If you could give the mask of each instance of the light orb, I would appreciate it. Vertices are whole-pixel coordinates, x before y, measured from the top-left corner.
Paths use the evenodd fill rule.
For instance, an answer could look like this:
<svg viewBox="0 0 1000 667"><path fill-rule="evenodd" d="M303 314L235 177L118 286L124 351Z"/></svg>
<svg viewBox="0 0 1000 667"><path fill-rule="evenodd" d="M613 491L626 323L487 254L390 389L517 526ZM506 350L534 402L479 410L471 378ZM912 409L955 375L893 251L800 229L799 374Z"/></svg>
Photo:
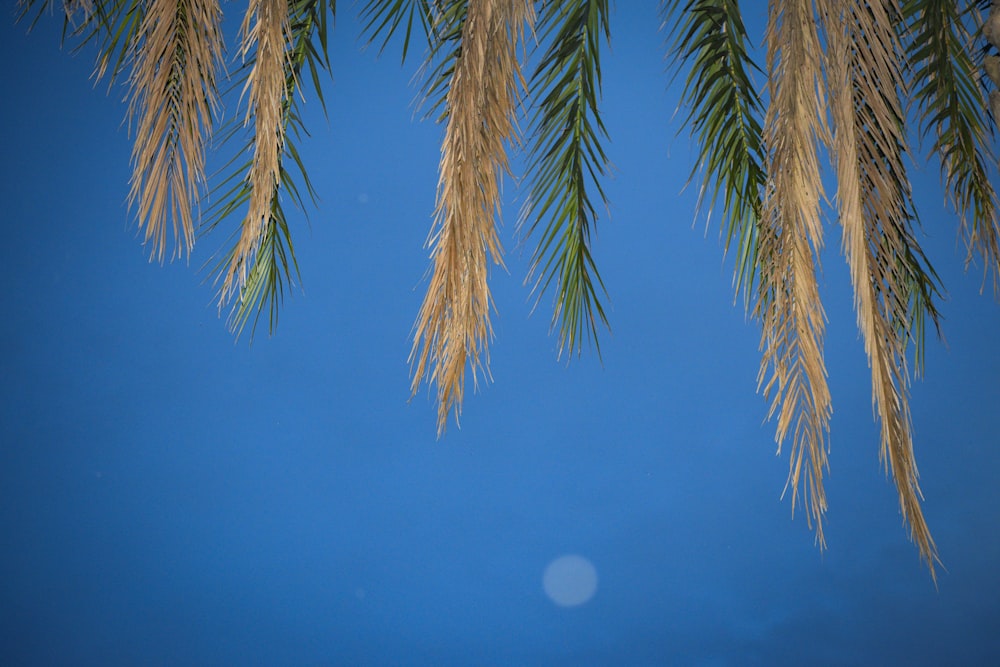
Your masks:
<svg viewBox="0 0 1000 667"><path fill-rule="evenodd" d="M596 569L590 560L578 555L572 554L562 556L549 563L543 574L543 588L546 594L555 604L565 607L573 607L583 604L591 599L596 592L598 580Z"/></svg>

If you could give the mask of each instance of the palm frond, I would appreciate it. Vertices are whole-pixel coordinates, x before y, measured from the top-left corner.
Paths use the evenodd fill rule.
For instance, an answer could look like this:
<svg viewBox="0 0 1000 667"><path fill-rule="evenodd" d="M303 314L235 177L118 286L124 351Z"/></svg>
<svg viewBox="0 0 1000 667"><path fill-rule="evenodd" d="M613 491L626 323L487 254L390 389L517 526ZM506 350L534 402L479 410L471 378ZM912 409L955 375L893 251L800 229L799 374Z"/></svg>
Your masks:
<svg viewBox="0 0 1000 667"><path fill-rule="evenodd" d="M69 17L80 16L87 17L93 12L96 0L63 0L64 13Z"/></svg>
<svg viewBox="0 0 1000 667"><path fill-rule="evenodd" d="M931 149L938 157L947 194L961 221L961 233L967 246L967 266L976 254L982 257L985 274L993 276L994 291L1000 295L1000 204L990 177L996 163L987 143L991 133L986 114L986 99L980 86L982 61L974 55L974 36L969 26L971 7L962 10L954 0L903 0L902 10L907 30L907 55L910 65L910 94L917 107L922 136L932 135L933 141ZM1000 86L1000 82L992 82L993 89Z"/></svg>
<svg viewBox="0 0 1000 667"><path fill-rule="evenodd" d="M768 179L759 231L760 288L756 313L762 324L761 348L763 352L759 382L771 403L769 417L778 414L776 435L779 451L794 422L787 487L791 487L793 511L801 484L808 499L807 520L815 525L817 543L825 547L822 518L827 507L823 482L824 469L828 467L827 448L831 403L823 354L825 319L816 278L819 253L823 243L820 204L823 194L818 159L818 143L827 141L822 90L822 56L811 0L794 0L771 5L766 36L770 99L762 136L767 150Z"/></svg>
<svg viewBox="0 0 1000 667"><path fill-rule="evenodd" d="M249 323L251 343L264 310L268 313L268 331L273 334L276 328L279 313L286 291L292 286L293 278L300 278L298 263L294 253L288 222L279 197L272 199L272 209L257 252L249 268L246 282L228 317L228 326L238 338ZM214 221L221 220L248 204L251 192L245 180L237 183L232 189L233 195L214 212ZM215 266L215 274L220 275L231 265L236 248L235 243ZM289 192L294 191L295 183L288 171L281 168L282 184Z"/></svg>
<svg viewBox="0 0 1000 667"><path fill-rule="evenodd" d="M83 22L87 21L94 12L95 5L102 0L63 0L59 2L55 0L18 0L15 12L16 21L20 22L28 16L33 15L29 23L29 30L33 29L38 20L46 13L55 13L56 5L60 5L59 12L63 15L64 37Z"/></svg>
<svg viewBox="0 0 1000 667"><path fill-rule="evenodd" d="M431 235L433 269L428 290L418 316L410 359L414 367L412 390L415 394L430 366L429 383L436 385L439 435L443 432L450 411L459 417L467 363L475 384L480 371L489 378L488 344L493 332L489 319L492 300L487 280L490 261L503 265L495 221L500 207L500 178L509 167L504 144L516 138L515 114L523 85L517 53L526 26L533 23L533 9L529 0L469 0L466 6L453 5L454 15L444 17L445 36L460 27L460 35L438 72L448 77L444 111L447 121L443 145L435 220ZM429 90L440 90L443 84L433 81Z"/></svg>
<svg viewBox="0 0 1000 667"><path fill-rule="evenodd" d="M689 64L690 70L685 82L681 103L691 108L683 124L689 126L697 141L699 158L690 178L701 172L698 211L707 203L709 219L721 195L725 249L727 253L735 240L737 246L734 285L736 292L743 291L745 306L749 306L758 267L758 228L766 179L761 120L763 114L761 100L750 78L752 71L761 71L749 54L746 32L737 0L691 0L680 10L680 0L670 0L663 5L663 26L671 25L672 45L670 51L675 64Z"/></svg>
<svg viewBox="0 0 1000 667"><path fill-rule="evenodd" d="M527 225L527 236L532 235L544 221L545 225L533 254L527 282L533 281L537 300L555 282L555 306L551 326L559 328L559 355L579 353L585 339L593 341L599 354L598 323L609 325L600 297L607 294L592 255L592 234L598 216L590 197L595 192L607 209L607 198L600 182L609 169L609 160L601 143L609 138L598 109L601 92L600 41L610 39L608 0L573 0L562 2L550 1L543 3L538 25L538 36L549 44L531 78L531 96L537 101L532 122L532 138L527 175L531 190L521 215L521 226Z"/></svg>
<svg viewBox="0 0 1000 667"><path fill-rule="evenodd" d="M251 190L247 213L242 224L242 230L230 263L222 282L220 304L227 302L244 287L249 267L263 238L270 219L272 204L280 185L280 167L284 144L285 126L283 119L287 98L286 73L290 70L292 40L287 0L251 0L241 30L242 43L241 52L244 58L253 52L253 62L243 91L249 98L245 125L254 122L254 155L248 178Z"/></svg>
<svg viewBox="0 0 1000 667"><path fill-rule="evenodd" d="M463 31L468 11L469 0L444 0L436 3L437 9L433 14L430 28L431 40L430 49L420 69L424 83L422 87L423 99L421 103L426 109L424 118L433 118L439 123L445 121L448 112L447 99L456 65L462 52L463 44Z"/></svg>
<svg viewBox="0 0 1000 667"><path fill-rule="evenodd" d="M218 105L216 70L222 60L221 11L217 0L151 0L143 18L131 78L130 118L138 118L134 148L130 201L138 206L139 227L144 229L151 256L163 260L167 243L168 217L173 229L175 256L180 254L182 245L189 254L194 242L200 192L205 184L205 143L212 130L212 116Z"/></svg>
<svg viewBox="0 0 1000 667"><path fill-rule="evenodd" d="M601 97L601 40L610 41L608 0L573 0L571 2L544 2L538 22L539 39L549 44L531 78L531 96L536 100L531 130L532 139L526 176L531 187L521 215L520 227L527 226L527 238L545 223L532 257L526 282L532 281L537 300L555 283L555 306L552 317L552 328L559 327L559 355L580 353L584 340L593 341L599 355L598 321L607 328L608 320L600 298L608 296L592 253L592 238L598 215L590 196L595 192L607 210L608 201L600 182L611 166L602 144L609 137L597 107Z"/></svg>
<svg viewBox="0 0 1000 667"><path fill-rule="evenodd" d="M205 186L204 157L205 145L213 125L212 115L218 104L216 72L222 60L221 11L217 0L64 0L64 34L80 38L77 50L93 40L99 44L95 78L109 77L109 86L131 64L129 116L136 126L129 204L137 204L139 229L144 229L151 256L162 261L165 254L168 218L174 229L175 256L193 247L200 190ZM55 4L52 0L21 0L19 18L23 18L34 8L38 10L35 19Z"/></svg>
<svg viewBox="0 0 1000 667"><path fill-rule="evenodd" d="M436 0L367 0L360 14L363 24L362 35L366 37L366 47L380 39L379 54L383 52L399 27L405 24L401 59L404 63L408 53L415 20L422 32L429 49L433 47L432 28L435 23L435 6L440 3Z"/></svg>
<svg viewBox="0 0 1000 667"><path fill-rule="evenodd" d="M98 52L94 75L97 81L109 74L109 89L135 56L141 33L144 18L151 0L64 0L60 3L63 16L63 41L68 37L79 38L79 43L73 48L76 52L92 41L96 42ZM17 21L24 20L30 13L35 15L29 24L33 27L43 14L54 9L57 0L18 0Z"/></svg>
<svg viewBox="0 0 1000 667"><path fill-rule="evenodd" d="M279 72L259 73L261 90L254 92L254 71L258 70L262 49L259 41L245 42L245 90L251 90L246 119L255 118L254 128L243 149L225 169L230 173L215 187L216 199L207 229L211 230L242 208L247 208L233 245L215 266L213 272L222 284L219 295L219 309L234 300L228 324L238 337L252 318L251 339L264 310L268 310L269 332L274 333L280 305L285 293L299 275L288 222L281 200L281 193L287 195L296 207L305 212L305 203L298 182L314 202L315 194L296 147L296 142L305 132L297 108L301 99L302 75L308 68L318 99L323 102L320 73L329 69L327 50L327 17L334 15L335 3L324 0L295 0L286 4L285 30L277 43L273 32L262 55L271 61L270 67L280 66ZM274 98L255 100L255 96L276 88L275 77L280 85ZM231 126L227 139L234 137L243 128ZM295 165L297 174L291 173L289 162ZM270 115L257 122L259 113ZM285 51L276 54L278 46Z"/></svg>
<svg viewBox="0 0 1000 667"><path fill-rule="evenodd" d="M832 113L835 125L834 150L838 180L839 216L844 231L843 244L852 279L858 321L872 373L873 405L881 426L880 460L891 470L897 488L902 514L933 577L937 551L922 513L908 401L908 378L905 352L915 315L910 308L922 306L921 299L914 299L914 284L933 284L931 275L919 260L923 257L911 233L913 209L904 163L905 144L902 103L904 53L895 33L895 21L901 20L891 3L849 2L822 0L823 18L827 34Z"/></svg>
<svg viewBox="0 0 1000 667"><path fill-rule="evenodd" d="M147 3L137 0L98 0L93 13L75 30L84 37L81 47L92 39L99 40L99 54L95 74L98 80L107 75L109 79L109 88L125 68L132 53L132 48L138 37L146 10Z"/></svg>
<svg viewBox="0 0 1000 667"><path fill-rule="evenodd" d="M941 326L942 317L934 300L943 298L943 287L940 278L921 249L918 242L910 230L903 228L900 232L904 241L904 250L901 258L897 259L897 268L904 278L903 282L906 289L908 321L896 321L894 326L897 336L904 341L904 349L912 344L914 348L914 377L921 377L924 370L925 359L926 325L928 318L934 326L935 332L939 339L944 339ZM916 215L913 211L913 219L916 220Z"/></svg>

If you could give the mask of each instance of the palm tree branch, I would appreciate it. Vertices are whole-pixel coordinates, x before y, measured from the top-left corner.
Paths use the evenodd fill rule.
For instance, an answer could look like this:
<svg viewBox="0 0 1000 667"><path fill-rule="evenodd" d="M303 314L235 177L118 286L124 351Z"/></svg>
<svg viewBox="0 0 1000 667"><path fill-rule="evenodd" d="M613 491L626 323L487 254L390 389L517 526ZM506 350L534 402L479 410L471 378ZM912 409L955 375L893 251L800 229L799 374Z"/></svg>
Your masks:
<svg viewBox="0 0 1000 667"><path fill-rule="evenodd" d="M768 179L758 233L759 295L755 311L762 324L759 383L770 402L769 418L777 414L776 440L779 450L791 430L792 437L787 488L791 487L793 512L800 487L804 487L808 502L807 521L815 526L817 543L824 547L823 517L827 506L823 481L824 470L828 467L827 444L832 409L823 354L825 319L816 278L819 254L823 243L820 203L824 196L818 160L818 143L828 141L824 117L825 103L821 95L822 65L821 49L810 0L793 0L771 6L766 36L770 99L763 130Z"/></svg>
<svg viewBox="0 0 1000 667"><path fill-rule="evenodd" d="M982 62L973 55L973 38L966 15L974 9L971 5L963 11L954 0L903 0L901 4L904 19L911 99L916 103L921 135L933 137L931 151L937 154L948 198L960 217L961 231L967 250L967 265L977 253L982 257L985 274L992 274L995 293L1000 293L1000 205L990 176L996 161L987 143L992 133L985 114L986 102L979 82Z"/></svg>
<svg viewBox="0 0 1000 667"><path fill-rule="evenodd" d="M834 150L838 179L838 201L845 253L853 282L855 309L872 373L873 406L881 424L880 458L892 472L898 492L901 511L933 577L937 551L921 510L908 401L908 378L905 353L908 338L914 334L912 322L923 319L910 310L921 306L933 317L937 316L924 286L934 284L933 275L919 262L924 258L910 231L915 216L903 159L906 150L901 102L904 55L893 26L900 18L880 3L844 3L837 0L823 0L823 18L828 39L831 99L835 127Z"/></svg>
<svg viewBox="0 0 1000 667"><path fill-rule="evenodd" d="M113 83L135 54L134 48L140 36L145 14L150 3L142 0L77 0L63 3L63 39L72 36L81 40L74 50L78 50L94 39L99 43L95 78L99 79L110 72L109 83ZM38 9L32 22L32 26L43 13L55 4L54 0L19 0L20 9L18 15L19 20L28 15L33 7Z"/></svg>
<svg viewBox="0 0 1000 667"><path fill-rule="evenodd" d="M727 254L735 239L738 249L733 283L737 293L743 288L745 306L749 306L758 267L757 257L762 195L766 183L761 120L763 115L761 100L750 79L750 72L761 70L749 55L746 34L737 0L691 0L680 10L680 0L670 0L663 3L663 25L671 25L672 44L670 51L675 64L690 64L680 103L691 107L684 122L697 139L699 157L691 175L702 174L697 209L709 202L708 219L722 194L723 235Z"/></svg>
<svg viewBox="0 0 1000 667"><path fill-rule="evenodd" d="M531 129L532 142L527 173L530 189L521 217L521 226L527 225L527 238L545 224L532 257L528 280L533 280L537 299L554 283L556 292L552 325L559 328L559 353L580 353L584 339L593 341L599 354L598 324L609 325L600 297L607 293L592 256L592 237L597 215L590 195L595 192L607 209L607 198L601 184L611 165L601 142L609 138L597 107L601 95L600 40L609 41L609 8L607 0L573 0L569 2L543 2L538 24L539 39L549 44L531 78L530 92L535 101Z"/></svg>
<svg viewBox="0 0 1000 667"><path fill-rule="evenodd" d="M455 70L463 49L463 31L467 16L469 0L451 0L436 3L437 8L432 17L429 32L431 39L429 50L422 66L422 76L424 80L421 105L426 108L425 118L433 118L437 122L443 122L447 115L447 97Z"/></svg>
<svg viewBox="0 0 1000 667"><path fill-rule="evenodd" d="M500 178L509 170L505 144L516 139L515 117L523 84L517 52L526 27L533 25L533 8L529 0L470 0L450 6L443 14L442 35L456 35L438 43L451 47L427 84L434 95L445 89L442 114L446 119L435 219L429 239L433 267L428 288L415 325L410 361L414 368L412 390L415 394L424 378L436 386L439 436L444 430L449 412L460 415L467 363L476 384L479 371L489 378L488 342L492 335L489 312L493 304L487 280L490 261L503 265L496 225L500 204Z"/></svg>
<svg viewBox="0 0 1000 667"><path fill-rule="evenodd" d="M235 156L223 170L230 173L215 187L219 196L213 209L208 229L212 228L244 206L248 209L233 245L216 264L213 271L222 285L219 294L219 307L234 301L228 322L231 329L238 337L252 318L251 341L263 311L268 310L269 333L274 334L281 302L286 291L300 276L289 226L280 198L283 191L297 208L306 211L299 183L315 204L316 195L296 147L296 140L306 133L297 110L301 100L302 74L308 68L318 99L323 102L320 73L330 70L326 40L328 17L334 15L335 3L324 0L296 0L287 4L288 14L284 54L272 55L272 65L280 62L277 124L257 125L239 155L250 155L242 162ZM265 146L273 162L260 178L260 134L263 130L269 139L278 136L277 155L273 144ZM258 64L258 51L248 51L243 70L251 73ZM242 129L234 124L229 131L231 137ZM247 117L257 113L252 102ZM289 161L295 166L297 175L289 171ZM252 73L244 77L251 82Z"/></svg>
<svg viewBox="0 0 1000 667"><path fill-rule="evenodd" d="M441 4L440 0L367 0L360 13L360 17L363 24L362 31L366 47L380 40L378 52L381 55L401 25L405 26L401 56L401 63L406 60L415 23L423 35L429 49L433 47L434 41L433 29L437 7Z"/></svg>
<svg viewBox="0 0 1000 667"><path fill-rule="evenodd" d="M193 246L200 192L205 185L205 143L212 130L212 115L218 108L216 72L222 60L221 11L217 0L152 0L148 5L139 33L130 84L129 116L136 123L130 203L137 204L140 229L144 228L151 255L162 261L165 253L168 217L173 224L175 256L181 253L181 238L188 254Z"/></svg>

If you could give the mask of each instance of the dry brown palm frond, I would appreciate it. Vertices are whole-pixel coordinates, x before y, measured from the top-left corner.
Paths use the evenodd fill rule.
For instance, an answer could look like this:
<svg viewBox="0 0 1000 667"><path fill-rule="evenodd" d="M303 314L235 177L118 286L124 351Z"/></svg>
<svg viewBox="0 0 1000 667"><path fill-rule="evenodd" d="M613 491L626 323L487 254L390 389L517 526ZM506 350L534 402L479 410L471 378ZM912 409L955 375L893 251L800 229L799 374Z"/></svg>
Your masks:
<svg viewBox="0 0 1000 667"><path fill-rule="evenodd" d="M765 120L763 139L767 152L769 181L765 194L760 236L761 297L756 308L762 324L760 385L771 402L769 417L778 414L776 435L779 451L794 422L787 488L791 487L793 511L803 474L809 509L807 514L810 524L815 521L817 542L825 546L822 521L826 506L823 476L827 463L827 448L831 404L823 356L824 315L817 284L818 254L823 243L820 204L823 194L817 152L819 142L827 137L823 114L821 51L810 0L772 3L766 38L771 101Z"/></svg>
<svg viewBox="0 0 1000 667"><path fill-rule="evenodd" d="M289 9L286 0L251 0L241 29L242 41L241 53L244 59L254 50L254 63L242 92L249 97L245 123L254 122L254 155L248 178L251 188L248 210L220 292L220 307L240 291L245 283L248 269L266 231L271 214L273 200L280 185L281 160L285 142L283 116L287 90L286 73L292 47Z"/></svg>
<svg viewBox="0 0 1000 667"><path fill-rule="evenodd" d="M517 53L526 25L534 22L533 4L526 0L469 0L461 36L461 50L455 61L446 98L447 125L442 150L435 220L431 235L433 269L428 290L418 316L410 359L415 368L411 391L415 394L430 364L429 382L436 384L438 407L438 434L444 431L449 411L454 407L456 419L461 408L467 361L475 384L479 371L489 378L487 346L493 331L489 319L492 300L487 282L490 258L502 266L502 251L495 224L500 204L500 177L509 168L504 143L516 137L515 114L524 85Z"/></svg>
<svg viewBox="0 0 1000 667"><path fill-rule="evenodd" d="M1000 297L1000 199L989 177L990 162L996 163L995 156L986 148L989 140L985 132L975 137L978 144L975 148L983 147L983 152L973 149L971 156L961 150L954 152L966 159L968 166L961 170L963 174L969 172L971 189L977 195L972 201L972 207L961 198L955 198L960 218L960 233L967 247L966 268L972 263L975 254L979 254L983 260L984 282L992 274L994 296ZM995 87L987 97L989 109L995 124L1000 126L1000 102L998 98L1000 65L995 56L986 56L983 68ZM987 22L994 31L1000 18L1000 3L993 1ZM973 52L971 42L965 45L969 53ZM973 215L968 215L968 208L973 208ZM953 174L948 172L947 179L952 180ZM983 25L983 32L987 34L987 26ZM993 34L994 40L1000 36Z"/></svg>
<svg viewBox="0 0 1000 667"><path fill-rule="evenodd" d="M217 104L216 69L221 60L222 39L219 27L222 14L217 0L151 0L143 20L131 79L130 120L138 117L133 155L133 173L129 198L130 204L137 204L140 229L145 228L145 241L151 243L151 255L162 261L165 253L168 221L172 222L176 256L181 252L181 237L188 253L193 245L200 189L205 185L205 145L212 128L212 114Z"/></svg>
<svg viewBox="0 0 1000 667"><path fill-rule="evenodd" d="M39 15L43 12L55 13L57 4L61 4L61 12L70 24L76 26L78 17L85 22L93 13L96 0L62 0L58 2L54 0L16 0L16 10L20 20L34 6L40 6Z"/></svg>
<svg viewBox="0 0 1000 667"><path fill-rule="evenodd" d="M63 0L63 11L66 17L73 23L79 14L84 22L93 14L94 8L94 0Z"/></svg>
<svg viewBox="0 0 1000 667"><path fill-rule="evenodd" d="M908 229L911 207L909 188L903 162L905 147L900 99L903 59L894 31L895 7L892 2L844 2L840 0L821 0L829 51L828 56L832 114L835 126L834 149L838 180L838 202L844 249L853 282L855 309L872 373L873 406L881 423L881 459L891 470L897 487L902 514L933 576L937 550L922 514L908 403L908 380L905 351L910 322L907 263L915 245Z"/></svg>

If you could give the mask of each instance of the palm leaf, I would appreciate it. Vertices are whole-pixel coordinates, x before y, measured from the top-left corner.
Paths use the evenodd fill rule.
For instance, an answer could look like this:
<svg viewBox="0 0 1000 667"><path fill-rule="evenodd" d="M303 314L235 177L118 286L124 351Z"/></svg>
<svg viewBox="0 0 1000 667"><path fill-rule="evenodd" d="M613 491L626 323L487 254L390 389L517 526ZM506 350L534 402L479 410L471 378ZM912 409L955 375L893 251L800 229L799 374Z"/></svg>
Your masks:
<svg viewBox="0 0 1000 667"><path fill-rule="evenodd" d="M422 31L429 48L433 48L434 41L432 27L435 23L435 6L441 3L436 0L367 0L361 12L361 19L363 23L362 35L366 36L366 47L381 39L379 54L383 52L391 39L401 25L405 24L401 60L405 62L408 52L415 21L419 21L419 27Z"/></svg>
<svg viewBox="0 0 1000 667"><path fill-rule="evenodd" d="M737 294L742 289L748 307L758 268L757 253L762 196L766 182L762 141L762 104L750 78L751 72L760 70L749 54L746 34L737 0L691 0L680 10L680 0L664 2L663 25L672 25L672 56L675 64L687 64L690 68L683 90L681 103L691 108L684 122L696 138L699 156L691 175L702 174L698 203L699 212L707 201L711 219L712 207L721 198L726 253L735 240L737 247L734 283Z"/></svg>
<svg viewBox="0 0 1000 667"><path fill-rule="evenodd" d="M575 0L543 2L538 24L539 38L549 44L531 78L531 93L536 102L532 125L532 140L528 166L529 196L522 213L521 224L527 224L527 237L545 223L532 258L528 281L533 280L537 299L554 283L556 295L552 325L559 328L559 354L580 352L584 339L592 340L599 353L598 323L609 326L599 295L607 294L592 255L592 235L597 216L590 194L595 191L606 209L607 199L599 180L609 170L609 160L601 143L609 136L597 109L601 93L600 44L609 38L609 9L607 0Z"/></svg>
<svg viewBox="0 0 1000 667"><path fill-rule="evenodd" d="M244 58L252 51L253 59L243 92L249 97L245 125L254 122L254 142L253 159L248 177L250 192L247 214L242 223L242 230L223 280L220 295L220 304L227 302L243 288L249 268L269 224L273 201L280 185L280 169L285 137L284 108L288 101L286 74L290 69L292 40L287 0L251 0L241 29L242 41L241 52Z"/></svg>
<svg viewBox="0 0 1000 667"><path fill-rule="evenodd" d="M521 77L517 51L526 25L533 24L533 8L527 0L471 0L451 5L442 15L440 48L451 47L429 81L431 96L446 89L442 105L447 127L443 144L435 221L430 236L433 267L427 293L418 315L410 359L414 367L412 390L415 394L428 371L430 383L436 385L439 436L444 430L449 412L460 414L467 363L475 384L479 373L489 378L488 342L493 334L489 318L492 301L487 280L490 260L503 264L495 220L500 208L500 177L509 168L504 144L516 137L514 117L520 98Z"/></svg>
<svg viewBox="0 0 1000 667"><path fill-rule="evenodd" d="M334 15L335 3L324 0L297 0L287 3L287 19L278 42L273 31L264 54L270 64L271 72L252 74L260 66L261 46L254 47L255 40L245 42L244 89L251 89L247 120L255 119L255 127L240 153L224 169L230 173L215 187L216 199L207 229L211 230L242 208L247 210L232 246L215 265L216 283L220 284L219 307L234 301L228 325L238 337L252 319L251 340L262 313L268 310L269 334L274 332L283 296L299 274L287 218L281 202L281 192L287 194L296 207L304 211L305 204L297 183L301 184L314 202L315 194L294 143L305 133L297 108L301 98L302 76L308 68L317 98L323 103L320 72L330 69L327 54L327 17ZM227 139L234 137L242 128L230 126ZM253 91L255 77L261 82L261 90ZM289 168L289 161L295 165L297 176Z"/></svg>
<svg viewBox="0 0 1000 667"><path fill-rule="evenodd" d="M131 65L129 100L130 125L135 131L130 203L137 204L139 225L151 247L151 256L164 260L168 221L174 229L175 255L190 251L194 242L198 205L205 182L205 145L213 127L212 116L218 105L216 72L222 60L221 10L216 0L69 0L63 3L64 32L82 39L77 49L95 39L99 44L95 76L100 79L107 73L112 84L127 65ZM25 18L33 8L37 10L34 21L55 3L50 0L20 0L19 18Z"/></svg>
<svg viewBox="0 0 1000 667"><path fill-rule="evenodd" d="M828 140L823 114L821 49L810 0L793 0L771 6L766 38L771 103L765 118L763 137L767 150L767 184L760 223L758 261L760 266L759 295L756 312L762 323L760 383L771 402L769 417L778 414L776 435L779 451L794 422L787 487L791 487L793 511L801 484L808 499L807 520L815 525L817 542L824 547L823 516L827 506L822 476L828 466L826 446L832 409L823 356L825 317L820 299L816 275L819 253L823 244L820 208L823 192L818 160L818 142Z"/></svg>
<svg viewBox="0 0 1000 667"><path fill-rule="evenodd" d="M217 0L151 0L140 27L131 82L130 118L138 118L133 156L133 171L130 203L137 203L140 230L144 227L146 242L151 244L150 253L162 261L165 254L168 218L172 221L175 255L181 254L181 239L188 254L194 243L200 193L205 184L205 144L212 127L212 116L218 105L216 71L222 58L221 11Z"/></svg>
<svg viewBox="0 0 1000 667"><path fill-rule="evenodd" d="M422 91L423 97L422 105L426 108L425 117L432 117L438 122L445 121L447 114L447 97L456 65L462 52L463 42L463 30L468 12L469 0L452 0L436 3L437 9L433 15L430 30L431 39L430 48L422 67L424 82Z"/></svg>
<svg viewBox="0 0 1000 667"><path fill-rule="evenodd" d="M81 38L77 51L92 40L98 41L98 54L95 75L98 80L110 72L110 82L114 82L127 65L134 52L134 48L140 36L142 23L149 3L141 0L69 0L62 3L64 20L63 27L63 38L70 36ZM22 20L35 9L31 25L35 23L41 15L53 7L55 0L19 0L18 20Z"/></svg>
<svg viewBox="0 0 1000 667"><path fill-rule="evenodd" d="M997 194L989 176L997 163L987 144L991 131L987 120L986 101L978 81L990 79L981 76L982 61L973 55L973 35L968 25L974 5L962 10L954 0L903 0L901 9L905 20L911 98L916 104L922 136L932 136L931 151L938 156L948 198L960 217L962 234L967 248L967 265L976 253L982 258L985 274L992 274L995 292L1000 294L1000 219ZM994 90L1000 84L993 81Z"/></svg>
<svg viewBox="0 0 1000 667"><path fill-rule="evenodd" d="M835 123L834 149L838 179L838 205L844 236L844 249L853 282L855 309L872 373L873 404L881 426L880 458L892 472L897 487L901 512L933 576L938 554L921 509L908 400L908 380L905 350L915 316L911 308L930 305L914 298L915 285L933 284L932 274L921 263L923 256L910 231L914 217L909 185L903 161L905 146L902 105L904 55L894 29L899 18L890 6L876 3L823 0L823 17L828 40L832 115Z"/></svg>

